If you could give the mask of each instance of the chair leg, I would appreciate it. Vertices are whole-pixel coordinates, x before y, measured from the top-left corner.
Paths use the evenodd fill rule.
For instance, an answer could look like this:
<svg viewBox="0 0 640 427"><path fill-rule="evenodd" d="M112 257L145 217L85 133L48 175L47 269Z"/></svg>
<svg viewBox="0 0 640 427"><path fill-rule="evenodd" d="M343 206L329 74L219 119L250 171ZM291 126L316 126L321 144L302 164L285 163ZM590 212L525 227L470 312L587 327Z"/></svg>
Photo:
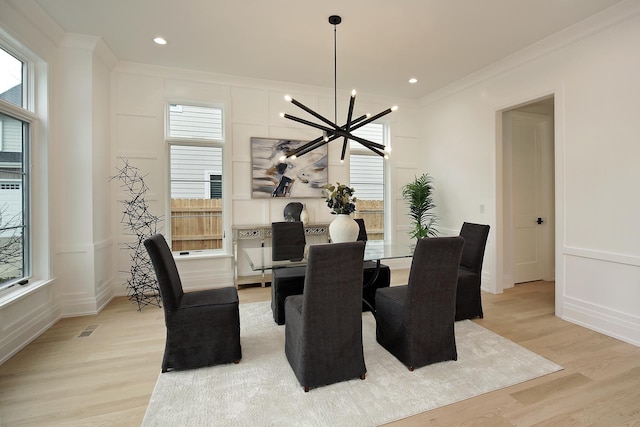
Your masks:
<svg viewBox="0 0 640 427"><path fill-rule="evenodd" d="M240 360L234 360L233 363L235 364L239 364L240 362Z"/></svg>
<svg viewBox="0 0 640 427"><path fill-rule="evenodd" d="M309 388L308 386L304 386L304 391L305 393L309 392Z"/></svg>
<svg viewBox="0 0 640 427"><path fill-rule="evenodd" d="M360 377L361 380L365 380L366 376L366 373L363 373Z"/></svg>

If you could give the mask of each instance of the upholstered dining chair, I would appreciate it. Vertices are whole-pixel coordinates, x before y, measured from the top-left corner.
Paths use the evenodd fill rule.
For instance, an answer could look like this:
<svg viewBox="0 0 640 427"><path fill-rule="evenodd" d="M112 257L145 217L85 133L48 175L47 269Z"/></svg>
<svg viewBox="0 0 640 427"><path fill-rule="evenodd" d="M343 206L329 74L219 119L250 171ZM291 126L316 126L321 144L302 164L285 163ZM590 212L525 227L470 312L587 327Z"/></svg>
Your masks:
<svg viewBox="0 0 640 427"><path fill-rule="evenodd" d="M165 322L167 331L165 349L161 371L189 369L232 362L238 363L242 357L240 338L239 302L236 287L228 287L209 289L184 293L181 281L171 250L162 234L156 234L143 241L153 265L158 282L165 316Z"/></svg>
<svg viewBox="0 0 640 427"><path fill-rule="evenodd" d="M481 297L481 281L483 261L487 239L489 234L490 226L486 225L464 222L461 228L460 235L464 239L465 243L458 272L458 277L456 301L456 320L471 319L476 317L483 318L483 313Z"/></svg>
<svg viewBox="0 0 640 427"><path fill-rule="evenodd" d="M364 261L363 292L363 297L362 312L375 310L375 294L377 289L390 286L390 279L391 275L389 266L381 263L379 268L377 268L376 261ZM365 222L363 218L356 218L355 220L358 224L359 228L358 241L367 241L368 239Z"/></svg>
<svg viewBox="0 0 640 427"><path fill-rule="evenodd" d="M363 352L361 303L362 293L362 278L364 251L364 242L345 242L310 246L309 250L303 294L290 296L286 300L285 350L286 356L297 378L306 392L311 388L356 378L365 379L366 369Z"/></svg>
<svg viewBox="0 0 640 427"><path fill-rule="evenodd" d="M461 257L464 240L459 237L422 238L418 240L413 257L407 285L378 289L376 293L376 338L379 343L412 371L426 365L443 361L457 360L457 352L454 329L457 272Z"/></svg>
<svg viewBox="0 0 640 427"><path fill-rule="evenodd" d="M299 267L276 268L272 269L271 293L271 305L274 321L279 325L285 324L285 314L284 307L286 298L291 295L302 294L304 286L305 266ZM306 241L305 233L303 223L299 221L291 222L274 222L271 229L272 237L272 257L274 261L292 259L297 259L302 258Z"/></svg>

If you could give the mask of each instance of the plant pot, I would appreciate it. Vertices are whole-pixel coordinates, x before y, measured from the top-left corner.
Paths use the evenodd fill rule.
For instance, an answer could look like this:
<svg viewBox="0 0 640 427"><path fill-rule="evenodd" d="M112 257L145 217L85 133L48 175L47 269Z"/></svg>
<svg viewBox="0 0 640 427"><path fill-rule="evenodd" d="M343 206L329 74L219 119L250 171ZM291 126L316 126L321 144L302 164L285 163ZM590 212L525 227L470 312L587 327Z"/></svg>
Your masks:
<svg viewBox="0 0 640 427"><path fill-rule="evenodd" d="M359 231L359 227L355 220L353 220L349 214L338 214L334 220L329 224L329 233L332 243L352 242L357 240L357 238Z"/></svg>

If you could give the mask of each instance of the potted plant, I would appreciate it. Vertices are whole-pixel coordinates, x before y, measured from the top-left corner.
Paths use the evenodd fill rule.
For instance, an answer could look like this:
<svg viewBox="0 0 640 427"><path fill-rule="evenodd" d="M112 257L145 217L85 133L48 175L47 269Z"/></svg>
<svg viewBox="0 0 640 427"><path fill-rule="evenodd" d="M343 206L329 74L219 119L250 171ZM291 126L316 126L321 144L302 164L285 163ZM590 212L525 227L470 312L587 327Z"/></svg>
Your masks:
<svg viewBox="0 0 640 427"><path fill-rule="evenodd" d="M410 233L411 237L418 239L425 237L434 237L438 235L436 227L437 219L436 215L431 210L436 207L431 196L434 190L433 182L433 178L427 174L423 174L401 188L403 197L409 206L409 216L412 220L413 229Z"/></svg>
<svg viewBox="0 0 640 427"><path fill-rule="evenodd" d="M327 206L331 209L331 213L338 216L329 224L329 232L331 239L334 243L355 241L357 239L359 228L358 224L349 215L356 210L355 203L358 199L354 196L355 190L348 186L338 182L334 185L329 183L323 187L323 194L326 199Z"/></svg>

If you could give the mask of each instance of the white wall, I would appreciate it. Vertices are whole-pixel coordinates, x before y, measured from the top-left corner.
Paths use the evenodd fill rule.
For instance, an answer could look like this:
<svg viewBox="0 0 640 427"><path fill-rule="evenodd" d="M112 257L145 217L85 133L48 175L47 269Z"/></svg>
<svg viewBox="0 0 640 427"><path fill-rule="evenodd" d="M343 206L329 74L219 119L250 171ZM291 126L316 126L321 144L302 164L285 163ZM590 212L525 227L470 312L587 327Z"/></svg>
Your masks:
<svg viewBox="0 0 640 427"><path fill-rule="evenodd" d="M640 201L636 196L640 173L636 165L639 156L640 76L640 21L637 3L630 1L589 22L602 31L584 39L579 26L565 35L578 41L561 49L553 39L422 101L420 110L411 100L379 98L369 94L359 94L358 110L376 112L395 104L401 109L390 117L393 150L387 180L392 191L386 216L392 239L407 240L408 220L400 188L417 174L429 171L436 179L436 199L444 233L457 233L463 220L492 224L485 267L487 290L501 292L497 236L500 232L497 164L497 111L553 93L556 101L557 313L565 318L634 343L640 344L640 247L637 242ZM234 201L225 214L236 224L265 224L282 219L283 208L290 200L251 200L249 137L256 136L300 139L316 137L315 132L279 118L279 111L290 111L282 96L287 92L318 111L333 111L333 90L211 75L189 71L121 63L111 72L111 59L99 41L92 45L71 44L32 1L0 0L0 28L39 56L36 66L50 77L40 83L41 121L34 139L34 232L35 274L39 281L18 297L0 306L0 362L5 360L64 315L97 311L113 293L123 295L129 258L118 246L128 240L120 225L122 193L116 183L105 184L123 155L148 174L151 208L160 215L167 213L166 145L164 141L164 109L167 101L220 103L226 108L228 137L231 148L224 167L231 170L231 179L224 182ZM231 256L180 260L179 266L187 289L232 283ZM348 164L339 164L339 146L330 146L329 181L348 181ZM329 221L331 216L322 199L305 201L313 222ZM338 117L345 117L349 94L340 93ZM486 213L480 213L479 204L486 205ZM621 14L630 18L618 24Z"/></svg>
<svg viewBox="0 0 640 427"><path fill-rule="evenodd" d="M232 209L224 214L233 219L226 224L226 236L230 239L232 225L268 224L283 220L283 209L293 199L251 199L251 166L250 137L294 139L312 139L318 136L317 132L307 127L279 117L279 113L284 111L299 115L283 97L288 93L311 108L330 116L333 111L333 94L331 90L318 88L221 76L185 70L156 67L120 62L113 74L113 117L112 160L115 169L119 157L124 157L146 174L146 182L151 190L149 201L153 214L168 215L167 150L164 138L165 110L168 103L194 103L224 106L225 114L226 137L225 166L231 172L224 177L232 196ZM416 125L414 100L380 98L372 95L360 94L356 103L356 111L376 113L394 105L401 107L389 117L394 150L389 165L392 178L391 185L398 187L396 165L409 163L416 145L418 129ZM178 258L178 264L185 289L195 289L213 286L232 285L233 277L230 242L226 241L227 252L225 256ZM329 148L329 181L349 182L348 163L339 163L341 144L331 144ZM312 222L328 222L333 219L322 198L300 200L305 203ZM120 244L129 240L119 222L120 205L116 202L124 197L114 182L112 204L116 242ZM127 271L130 262L126 251L117 251L117 272ZM339 94L338 117L346 117L349 93ZM117 283L124 283L127 275L119 272ZM116 292L121 294L126 291L116 283Z"/></svg>
<svg viewBox="0 0 640 427"><path fill-rule="evenodd" d="M50 166L50 133L52 123L55 119L55 111L50 108L51 99L54 93L53 84L58 58L57 44L42 34L52 29L45 24L38 28L34 27L31 20L26 17L9 2L0 0L0 37L26 52L33 62L37 84L39 89L34 95L36 103L36 113L40 120L32 126L31 169L38 172L31 176L32 181L31 218L32 232L39 237L33 240L33 268L31 280L28 285L5 295L0 298L0 364L7 359L54 324L61 317L61 306L59 294L52 272L51 250L53 245L50 232L50 204L49 189L51 185Z"/></svg>
<svg viewBox="0 0 640 427"><path fill-rule="evenodd" d="M626 2L614 8L485 70L422 100L423 169L436 178L436 201L443 228L455 234L464 220L492 225L485 259L483 287L490 292L503 292L501 244L501 223L500 128L500 111L551 94L555 95L556 314L563 318L640 346L640 234L640 200L637 187L640 180L640 128L637 121L640 116L640 5L636 2ZM486 214L480 211L480 204L485 204ZM571 45L563 42L569 39L576 40Z"/></svg>

